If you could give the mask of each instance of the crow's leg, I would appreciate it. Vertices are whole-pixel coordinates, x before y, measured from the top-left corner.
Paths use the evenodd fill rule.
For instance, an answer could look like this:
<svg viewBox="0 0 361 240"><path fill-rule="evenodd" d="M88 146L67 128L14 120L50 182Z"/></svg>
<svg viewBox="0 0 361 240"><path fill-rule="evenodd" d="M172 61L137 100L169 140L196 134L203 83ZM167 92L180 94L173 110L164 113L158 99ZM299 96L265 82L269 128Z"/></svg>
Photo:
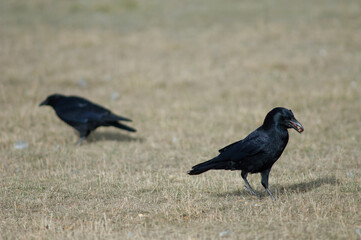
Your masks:
<svg viewBox="0 0 361 240"><path fill-rule="evenodd" d="M259 197L260 195L255 192L249 183L247 179L248 172L246 172L242 171L241 174L242 177L246 184L246 186L245 186L248 191L249 191L251 195L254 195Z"/></svg>
<svg viewBox="0 0 361 240"><path fill-rule="evenodd" d="M80 137L75 143L74 145L77 146L75 145L80 145L86 137Z"/></svg>
<svg viewBox="0 0 361 240"><path fill-rule="evenodd" d="M268 187L268 182L269 174L271 170L271 168L270 168L262 172L261 173L261 182L263 186L266 190L269 195L272 199L272 200L276 200L275 199Z"/></svg>
<svg viewBox="0 0 361 240"><path fill-rule="evenodd" d="M80 145L83 141L85 139L88 137L91 131L89 130L87 130L83 131L79 130L79 138L77 142L76 141L75 145Z"/></svg>

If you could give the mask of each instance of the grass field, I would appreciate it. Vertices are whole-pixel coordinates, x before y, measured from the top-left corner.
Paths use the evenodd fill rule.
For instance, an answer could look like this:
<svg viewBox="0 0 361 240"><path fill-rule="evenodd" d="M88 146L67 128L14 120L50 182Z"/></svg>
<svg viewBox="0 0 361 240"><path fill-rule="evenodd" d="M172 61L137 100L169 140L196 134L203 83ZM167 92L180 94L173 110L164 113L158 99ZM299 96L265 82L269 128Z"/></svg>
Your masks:
<svg viewBox="0 0 361 240"><path fill-rule="evenodd" d="M2 239L290 239L361 239L361 14L361 2L356 0L291 1L281 0L246 1L228 0L167 1L123 0L96 1L2 0L0 4L0 214L0 234ZM290 129L290 141L283 155L273 167L270 178L270 188L278 199L273 202L261 186L259 174L249 176L249 181L262 198L251 197L246 191L239 171L211 171L199 176L189 176L185 173L194 165L214 157L220 148L241 139L261 124L267 112L275 106L289 107L306 129L302 135ZM46 96L55 92L83 96L135 121L131 125L139 131L132 135L113 128L100 128L81 146L73 146L77 138L72 129L61 122L51 108L37 106ZM26 141L30 146L21 150L13 148L16 141Z"/></svg>

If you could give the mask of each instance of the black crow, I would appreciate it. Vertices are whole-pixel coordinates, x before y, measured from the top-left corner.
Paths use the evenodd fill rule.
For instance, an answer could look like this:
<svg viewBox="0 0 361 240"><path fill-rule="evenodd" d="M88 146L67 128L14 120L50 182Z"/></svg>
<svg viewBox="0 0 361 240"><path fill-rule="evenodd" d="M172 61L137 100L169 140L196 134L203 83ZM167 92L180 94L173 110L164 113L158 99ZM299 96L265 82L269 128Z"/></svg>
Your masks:
<svg viewBox="0 0 361 240"><path fill-rule="evenodd" d="M268 182L269 174L273 165L281 155L287 145L289 137L287 128L293 128L300 133L304 130L303 126L296 120L291 110L286 109L281 107L277 107L270 111L266 116L262 125L243 139L227 146L219 150L220 154L211 160L201 163L192 167L188 174L193 175L197 175L212 169L237 170L241 170L241 175L245 182L248 189L252 195L257 195L247 180L248 173L261 173L261 183L273 200L274 198L268 187Z"/></svg>
<svg viewBox="0 0 361 240"><path fill-rule="evenodd" d="M39 106L49 105L53 108L60 119L77 130L80 137L76 144L81 143L92 131L101 126L111 126L126 130L131 132L135 132L136 130L130 127L120 123L117 121L131 121L130 119L113 114L111 111L101 106L91 102L83 98L76 96L66 96L59 94L54 94L47 97Z"/></svg>

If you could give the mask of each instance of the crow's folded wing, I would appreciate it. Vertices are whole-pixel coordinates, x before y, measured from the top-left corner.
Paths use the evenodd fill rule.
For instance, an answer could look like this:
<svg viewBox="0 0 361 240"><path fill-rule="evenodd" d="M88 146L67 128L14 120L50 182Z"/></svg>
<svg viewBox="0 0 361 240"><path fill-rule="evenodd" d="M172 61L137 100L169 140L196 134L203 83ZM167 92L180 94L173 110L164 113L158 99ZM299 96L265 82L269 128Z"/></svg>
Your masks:
<svg viewBox="0 0 361 240"><path fill-rule="evenodd" d="M229 160L236 161L241 161L242 159L252 157L264 153L269 143L269 138L264 132L254 131L244 139L231 144L219 150L220 154L218 159L222 161L224 160L229 161Z"/></svg>

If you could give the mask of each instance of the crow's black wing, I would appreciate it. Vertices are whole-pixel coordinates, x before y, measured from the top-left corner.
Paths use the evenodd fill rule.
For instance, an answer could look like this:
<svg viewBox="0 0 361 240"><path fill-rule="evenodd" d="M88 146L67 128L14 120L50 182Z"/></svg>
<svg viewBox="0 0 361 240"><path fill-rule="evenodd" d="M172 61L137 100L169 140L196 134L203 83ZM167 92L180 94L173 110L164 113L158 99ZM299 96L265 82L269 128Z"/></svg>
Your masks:
<svg viewBox="0 0 361 240"><path fill-rule="evenodd" d="M240 140L238 141L233 143L226 146L221 149L217 150L221 153L227 150L236 144L237 144L243 141L244 140Z"/></svg>
<svg viewBox="0 0 361 240"><path fill-rule="evenodd" d="M60 118L67 122L82 123L87 123L90 119L94 120L99 119L104 115L110 112L110 111L100 106L96 105L85 99L78 97L67 97L58 103L55 108L56 112Z"/></svg>
<svg viewBox="0 0 361 240"><path fill-rule="evenodd" d="M240 141L231 144L221 149L220 153L217 157L196 165L192 167L192 169L187 174L194 175L200 174L211 169L237 170L241 169L241 162L245 160L256 159L260 156L264 154L268 144L269 140L267 134L260 130L256 130L249 135L244 139Z"/></svg>
<svg viewBox="0 0 361 240"><path fill-rule="evenodd" d="M268 135L264 132L259 130L256 130L249 135L244 139L237 142L231 144L219 150L221 154L217 157L219 161L242 161L242 159L248 158L259 155L264 153L267 148L269 144L269 139Z"/></svg>
<svg viewBox="0 0 361 240"><path fill-rule="evenodd" d="M112 114L111 111L97 104L95 104L85 99L79 97L71 96L66 99L60 106L58 104L56 111L59 116L65 121L78 122L78 123L97 122L102 123L121 120L124 121L131 121L131 120L123 117Z"/></svg>

